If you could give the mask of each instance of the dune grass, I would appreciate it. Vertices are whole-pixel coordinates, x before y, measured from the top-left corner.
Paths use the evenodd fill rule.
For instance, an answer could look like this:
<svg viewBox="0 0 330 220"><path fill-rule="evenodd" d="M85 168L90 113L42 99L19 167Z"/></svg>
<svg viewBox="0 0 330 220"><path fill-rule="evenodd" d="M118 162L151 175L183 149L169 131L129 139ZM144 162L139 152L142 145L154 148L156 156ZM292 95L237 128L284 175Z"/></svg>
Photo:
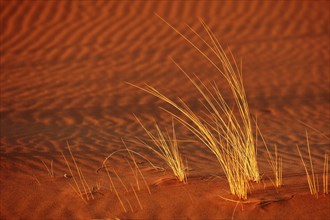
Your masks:
<svg viewBox="0 0 330 220"><path fill-rule="evenodd" d="M157 16L162 20L192 46L226 79L232 92L236 104L236 108L239 114L239 117L235 117L231 108L227 105L218 88L215 83L214 89L216 96L215 98L210 91L203 85L207 92L207 94L201 90L197 84L194 84L196 88L206 100L208 105L208 111L214 114L218 120L223 121L224 117L219 114L220 110L225 114L229 122L232 118L234 120L229 126L234 125L232 132L235 133L234 142L240 141L240 145L247 158L244 165L246 170L246 175L248 175L248 179L255 181L259 181L260 177L256 159L256 146L255 148L251 122L249 108L243 83L242 68L242 62L239 69L237 62L229 49L231 60L230 60L225 51L213 33L203 20L200 20L210 40L210 44L205 40L193 29L189 26L190 30L207 46L216 57L217 61L215 62L191 41L171 25L158 15ZM225 126L225 131L227 130L228 126ZM183 72L182 68L177 65ZM244 139L242 141L236 139ZM220 63L217 66L216 62ZM231 64L232 61L234 65Z"/></svg>
<svg viewBox="0 0 330 220"><path fill-rule="evenodd" d="M69 163L69 162L63 152L61 152L62 155L69 170L71 176L75 184L75 186L70 185L83 201L85 202L91 199L94 199L94 197L90 187L87 182L82 172L82 171L78 165L78 164L72 152L69 144L67 142L67 147L69 151L72 161L76 170L75 170L79 178L79 179L76 177Z"/></svg>
<svg viewBox="0 0 330 220"><path fill-rule="evenodd" d="M311 195L315 196L317 199L318 197L319 188L317 176L314 171L313 163L311 153L307 130L306 132L306 137L308 154L310 166L310 171L308 171L308 169L298 145L297 144L297 149L303 165L306 173L306 176L307 180Z"/></svg>
<svg viewBox="0 0 330 220"><path fill-rule="evenodd" d="M174 120L172 120L172 138L167 131L163 132L155 122L155 127L157 131L157 135L152 134L142 123L135 115L136 119L141 126L145 131L151 140L152 144L146 142L138 138L139 141L146 147L151 150L164 160L171 169L173 173L177 178L180 182L187 183L187 169L184 164L181 155L179 151L176 135L175 131Z"/></svg>
<svg viewBox="0 0 330 220"><path fill-rule="evenodd" d="M231 61L224 50L207 25L202 20L201 22L210 40L210 43L206 42L199 34L189 27L194 33L211 51L218 61L213 61L210 57L184 35L160 17L169 26L197 50L226 80L233 95L235 102L234 106L229 106L222 95L219 88L215 83L208 87L194 74L195 80L190 76L173 60L179 69L185 74L188 79L203 98L202 104L204 108L202 115L196 113L182 100L175 101L169 98L156 89L146 84L144 88L136 85L130 84L150 94L155 96L174 107L180 113L164 109L187 128L215 155L222 167L226 176L232 193L243 199L247 199L247 191L249 187L249 181L260 181L260 176L257 164L257 150L254 141L249 109L246 95L243 84L242 73L242 67L239 68L231 52ZM231 62L235 63L232 66Z"/></svg>

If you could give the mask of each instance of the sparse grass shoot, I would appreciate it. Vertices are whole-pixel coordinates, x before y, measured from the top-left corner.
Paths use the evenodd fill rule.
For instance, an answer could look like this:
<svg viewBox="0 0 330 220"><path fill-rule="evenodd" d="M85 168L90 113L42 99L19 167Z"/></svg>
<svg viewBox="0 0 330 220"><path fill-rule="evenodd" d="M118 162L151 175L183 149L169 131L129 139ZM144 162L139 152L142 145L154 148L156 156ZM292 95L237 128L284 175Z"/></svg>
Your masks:
<svg viewBox="0 0 330 220"><path fill-rule="evenodd" d="M273 180L271 180L275 187L277 188L281 187L283 183L282 172L283 168L282 167L282 156L281 158L278 154L277 146L275 143L274 148L274 155L272 155L266 142L257 124L256 125L257 131L260 135L267 152L268 157L267 160L274 174L275 180L275 184Z"/></svg>
<svg viewBox="0 0 330 220"><path fill-rule="evenodd" d="M70 184L71 186L74 190L82 199L85 202L91 199L94 199L93 193L92 193L91 189L86 181L86 180L82 172L82 171L78 165L74 156L68 143L67 142L67 147L70 153L70 155L76 169L76 172L78 175L80 181L78 184L78 180L74 174L73 170L72 170L68 160L67 159L65 155L61 152L67 166L69 170L70 174L74 181L75 185L75 187ZM85 194L85 198L84 196Z"/></svg>
<svg viewBox="0 0 330 220"><path fill-rule="evenodd" d="M42 185L41 184L38 178L34 175L33 176L33 177L36 181L38 185Z"/></svg>
<svg viewBox="0 0 330 220"><path fill-rule="evenodd" d="M139 198L135 190L133 185L131 183L131 187L135 196L137 200L141 210L143 210L143 208Z"/></svg>
<svg viewBox="0 0 330 220"><path fill-rule="evenodd" d="M318 192L319 188L318 184L317 177L314 172L313 164L311 154L309 141L308 136L307 130L306 132L306 136L308 153L310 165L310 171L308 171L307 166L304 160L298 145L297 144L297 149L303 165L305 169L307 179L311 195L316 196L314 197L318 198Z"/></svg>
<svg viewBox="0 0 330 220"><path fill-rule="evenodd" d="M149 160L146 157L139 153L135 151L129 149L124 141L123 142L125 149L120 149L115 151L106 157L102 163L102 167L97 170L98 173L101 169L105 169L109 178L110 184L111 182L110 188L111 192L114 189L118 198L121 202L122 205L124 209L126 209L123 204L122 200L120 198L118 193L114 187L111 177L106 164L111 158L111 157L120 152L127 152L129 155L132 161L133 161L134 167L132 166L130 161L126 160L133 174L136 184L138 191L140 191L141 187L140 188L139 176L141 177L144 183L149 194L151 194L151 192L147 182L141 170L138 165L134 156L135 155L136 155L147 161L152 167L152 168L156 170L160 170L164 171L165 170L161 167L156 166ZM121 179L115 171L114 171L117 177L121 183L124 187L127 192L128 190L127 188Z"/></svg>
<svg viewBox="0 0 330 220"><path fill-rule="evenodd" d="M329 194L329 188L328 190L329 186L329 158L328 153L325 153L324 160L323 177L323 193L325 194Z"/></svg>
<svg viewBox="0 0 330 220"><path fill-rule="evenodd" d="M50 166L49 168L43 160L41 160L41 161L45 167L47 171L49 176L53 178L54 176L53 164L53 160L51 160L50 165Z"/></svg>
<svg viewBox="0 0 330 220"><path fill-rule="evenodd" d="M110 184L110 188L111 192L113 189L115 193L125 213L127 212L126 207L125 207L123 202L119 194L119 193L116 188L112 179L109 171L107 167L108 166L104 166L105 169L109 179Z"/></svg>

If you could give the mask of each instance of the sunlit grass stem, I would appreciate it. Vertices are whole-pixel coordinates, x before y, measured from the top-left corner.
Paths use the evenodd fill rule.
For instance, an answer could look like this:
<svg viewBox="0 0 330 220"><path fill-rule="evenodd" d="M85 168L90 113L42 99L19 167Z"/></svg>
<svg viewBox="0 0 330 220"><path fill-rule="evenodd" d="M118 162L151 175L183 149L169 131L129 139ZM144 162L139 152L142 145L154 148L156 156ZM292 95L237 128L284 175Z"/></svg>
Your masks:
<svg viewBox="0 0 330 220"><path fill-rule="evenodd" d="M318 198L318 181L316 180L317 178L314 172L314 169L311 154L309 141L308 136L307 130L306 133L306 137L308 154L310 166L310 172L308 171L307 166L304 160L301 152L297 144L297 149L303 165L306 173L306 176L307 180L311 195L316 196L314 197Z"/></svg>
<svg viewBox="0 0 330 220"><path fill-rule="evenodd" d="M69 151L70 155L76 169L76 174L77 172L80 182L80 184L78 184L78 181L74 174L74 173L71 168L69 162L63 152L61 152L67 166L69 170L71 177L72 177L75 184L75 187L70 184L74 190L82 199L85 202L91 198L92 199L94 199L94 197L90 187L89 186L82 172L82 171L78 165L78 164L72 152L69 144L67 142L67 147ZM86 198L85 200L84 196L85 194Z"/></svg>
<svg viewBox="0 0 330 220"><path fill-rule="evenodd" d="M329 194L329 188L328 190L329 186L329 162L328 162L329 160L328 153L325 153L324 160L323 177L323 193L325 194Z"/></svg>

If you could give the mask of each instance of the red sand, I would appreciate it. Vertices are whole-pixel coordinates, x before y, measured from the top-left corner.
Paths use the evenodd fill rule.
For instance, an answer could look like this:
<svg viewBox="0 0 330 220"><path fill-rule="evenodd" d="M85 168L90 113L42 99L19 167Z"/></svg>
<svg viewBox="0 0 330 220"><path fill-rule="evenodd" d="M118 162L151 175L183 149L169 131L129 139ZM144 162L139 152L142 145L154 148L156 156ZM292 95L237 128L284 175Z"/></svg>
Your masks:
<svg viewBox="0 0 330 220"><path fill-rule="evenodd" d="M1 1L1 126L0 219L102 219L106 218L175 219L181 218L206 219L330 219L330 196L320 193L318 200L310 195L305 173L296 149L297 143L306 156L305 129L309 132L313 160L322 191L323 154L329 149L330 100L329 77L329 1L271 1L257 2L239 1L163 2L49 1ZM227 85L211 65L194 49L158 18L155 12L181 31L200 47L202 43L185 27L186 23L207 38L198 18L202 18L212 29L224 47L229 46L236 58L243 58L244 82L252 114L258 116L258 123L269 145L277 144L280 154L283 158L283 187L276 191L269 180L273 175L267 161L266 151L259 140L258 160L263 179L260 183L255 183L248 197L248 204L241 205L223 200L219 196L234 199L225 180L211 177L224 175L214 156L198 142L180 143L182 155L188 160L190 171L187 185L180 184L175 180L164 162L151 152L131 142L136 137L147 137L132 114L136 114L150 130L155 118L163 126L170 126L171 118L158 107L167 105L153 97L126 84L130 82L136 84L148 83L173 98L180 96L196 111L200 110L197 93L192 86L168 57L174 58L188 73L196 73L203 81L216 80L230 102L231 98ZM110 191L108 178L104 170L96 172L105 157L115 150L122 148L121 138L127 140L128 146L148 157L153 163L166 168L166 172L152 170L142 159L137 159L151 191L150 195L140 179L141 190L137 191L143 210L139 206L133 191L126 191L111 169L115 169L127 186L136 185L124 153L115 155L109 163L112 177L128 212L124 212L114 192ZM72 179L63 176L69 173L60 151L68 155L66 144L67 139L89 185L93 188L95 199L84 203L70 186ZM181 139L194 139L187 130L177 125L177 136ZM41 159L48 165L54 160L54 177L49 177ZM301 121L321 132L304 126Z"/></svg>

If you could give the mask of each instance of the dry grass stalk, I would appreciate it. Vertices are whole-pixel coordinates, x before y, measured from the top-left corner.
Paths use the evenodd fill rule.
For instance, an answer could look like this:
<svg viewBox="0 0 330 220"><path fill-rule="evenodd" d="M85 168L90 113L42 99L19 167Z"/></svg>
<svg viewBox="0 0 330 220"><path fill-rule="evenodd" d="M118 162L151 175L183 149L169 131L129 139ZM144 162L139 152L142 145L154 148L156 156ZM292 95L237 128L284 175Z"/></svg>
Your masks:
<svg viewBox="0 0 330 220"><path fill-rule="evenodd" d="M155 166L147 159L142 155L136 152L129 149L128 148L124 141L122 140L125 147L125 149L121 149L116 151L111 154L103 161L102 166L105 169L109 179L110 185L110 191L114 190L115 193L125 213L127 210L122 199L121 198L118 191L115 186L107 166L106 163L113 155L119 152L124 151L128 152L129 155L132 160L135 167L135 169L132 167L131 163L127 160L136 182L138 190L140 191L139 176L140 175L141 176L146 187L150 195L152 193L151 192L142 172L141 171L136 160L134 156L134 154L139 156L146 160L151 164L153 168L158 170L161 168ZM113 171L120 182L128 194L129 190L128 189L121 178L115 170L113 168ZM131 183L131 187L142 211L142 209L143 209L140 201L134 188L132 184ZM125 198L126 202L127 202L130 209L133 213L133 208L130 202L127 198Z"/></svg>
<svg viewBox="0 0 330 220"><path fill-rule="evenodd" d="M72 160L73 161L77 172L82 186L83 186L84 191L88 201L89 199L89 194L93 200L94 198L94 197L92 193L91 189L87 183L85 178L81 170L78 165L78 163L77 163L73 154L69 145L68 143L67 145L68 149L71 156Z"/></svg>
<svg viewBox="0 0 330 220"><path fill-rule="evenodd" d="M147 189L149 194L151 195L151 192L147 182L144 176L139 167L138 165L137 168L141 177L142 177L144 183Z"/></svg>
<svg viewBox="0 0 330 220"><path fill-rule="evenodd" d="M329 184L329 164L328 153L325 153L324 160L323 178L323 192L324 194L328 194L329 192L328 186Z"/></svg>
<svg viewBox="0 0 330 220"><path fill-rule="evenodd" d="M142 178L145 185L147 189L149 194L151 194L150 188L149 187L145 179L143 174L140 169L137 163L135 158L132 153L128 148L125 142L124 141L123 139L122 141L123 143L132 160L134 164L136 169L134 171L130 163L128 162L130 161L127 161L134 176L135 180L136 181L138 190L140 191L140 189L138 174L139 173Z"/></svg>
<svg viewBox="0 0 330 220"><path fill-rule="evenodd" d="M121 198L114 184L108 169L107 166L104 166L105 169L109 179L110 185L111 183L110 188L112 192L112 188L114 190L117 197L125 213L127 212L127 211L122 200L121 199Z"/></svg>
<svg viewBox="0 0 330 220"><path fill-rule="evenodd" d="M128 153L130 156L132 160L135 167L135 168L134 170L130 163L131 162L127 161L133 174L136 184L138 191L140 191L140 187L138 173L138 165L136 161L134 156L133 155L129 150ZM128 148L124 141L123 142L124 144L126 149L128 149Z"/></svg>
<svg viewBox="0 0 330 220"><path fill-rule="evenodd" d="M132 171L136 184L138 190L140 191L139 177L138 176L137 169L133 169L133 168L129 161L127 159L127 162L129 165L131 171Z"/></svg>
<svg viewBox="0 0 330 220"><path fill-rule="evenodd" d="M86 191L87 198L89 194L90 195L92 200L93 198L94 200L94 195L92 189L87 182L84 175L83 174L81 169L79 168L80 173L84 184L86 187L87 193Z"/></svg>
<svg viewBox="0 0 330 220"><path fill-rule="evenodd" d="M127 198L125 198L130 208L131 212L134 212L133 208L131 204Z"/></svg>
<svg viewBox="0 0 330 220"><path fill-rule="evenodd" d="M113 170L116 176L120 182L122 186L123 186L127 193L128 192L129 192L126 186L119 175L118 174L115 170Z"/></svg>
<svg viewBox="0 0 330 220"><path fill-rule="evenodd" d="M106 166L104 167L108 176L110 184L111 184L110 186L111 192L113 189L125 213L127 210L122 199L121 198L117 189L112 179L109 171L107 167ZM124 183L121 178L115 170L113 168L113 174L114 172L116 176L126 191L128 194L129 192L129 191ZM136 197L137 200L142 211L143 208L139 198L132 184L130 184L135 197ZM134 211L132 206L130 202L126 197L125 199L129 207L132 212ZM149 188L146 182L145 183L146 185L149 193L151 193ZM140 172L145 182L145 180L141 172L140 170Z"/></svg>
<svg viewBox="0 0 330 220"><path fill-rule="evenodd" d="M84 198L79 185L74 174L73 173L73 172L70 166L68 161L62 151L61 153L69 170L70 174L70 175L73 179L76 187L74 187L70 184L77 194L81 197L83 201L86 201L85 198Z"/></svg>
<svg viewBox="0 0 330 220"><path fill-rule="evenodd" d="M325 152L324 159L324 164L322 177L323 181L323 192L324 194L328 194L329 193L328 188L329 183L328 178L329 173L328 164L328 154L329 153ZM326 139L330 140L330 137L314 127L302 121L298 120L296 120L300 123L309 128L313 130L317 133L323 137L327 138ZM319 191L318 177L317 179L318 191Z"/></svg>
<svg viewBox="0 0 330 220"><path fill-rule="evenodd" d="M242 75L242 70L237 64L231 53L230 54L235 66L232 66L230 61L223 49L211 31L202 20L201 21L210 39L211 44L208 43L192 30L204 43L213 53L217 58L218 65L198 47L175 28L161 18L167 24L176 32L180 35L208 60L227 81L229 85L235 100L235 109L231 108L225 100L216 84L209 88L195 75L197 81L191 78L178 64L173 61L194 86L204 99L205 114L210 117L202 117L194 113L186 103L181 99L177 102L173 101L153 87L147 85L145 88L130 84L159 98L177 109L183 116L165 109L165 110L197 136L198 139L214 153L222 167L225 173L232 193L243 199L247 198L248 182L251 180L256 181L260 180L256 157L256 149L254 141L248 104L243 84ZM234 110L236 110L238 116L236 116Z"/></svg>
<svg viewBox="0 0 330 220"><path fill-rule="evenodd" d="M149 149L156 153L157 155L163 159L172 170L174 174L178 179L178 180L182 182L187 183L187 173L181 156L179 152L178 145L176 139L175 129L174 125L174 121L172 120L172 136L171 138L168 132L162 132L157 124L155 122L155 126L157 131L157 136L153 135L141 122L136 116L136 119L148 135L152 141L153 146L140 139L141 143Z"/></svg>
<svg viewBox="0 0 330 220"><path fill-rule="evenodd" d="M150 164L153 169L160 171L164 171L164 168L154 165L153 163L144 156L141 154L135 151L131 150L127 148L126 144L123 145L125 145L125 149L120 149L115 151L110 154L104 159L102 163L102 167L101 167L96 171L98 172L106 166L106 162L111 159L111 157L120 152L127 152L131 155L133 154L138 156L145 160ZM134 158L133 163L135 160Z"/></svg>
<svg viewBox="0 0 330 220"><path fill-rule="evenodd" d="M324 137L329 140L330 140L330 137L329 136L325 134L321 131L310 125L300 120L296 119L298 122L307 127L313 130L317 133L323 137Z"/></svg>
<svg viewBox="0 0 330 220"><path fill-rule="evenodd" d="M282 170L282 157L278 156L278 154L277 145L274 145L274 157L270 151L268 146L257 124L256 126L258 134L259 133L267 152L268 157L267 160L270 165L275 177L275 184L271 179L271 181L277 189L278 188L283 185Z"/></svg>
<svg viewBox="0 0 330 220"><path fill-rule="evenodd" d="M277 166L278 164L276 171L276 185L279 187L283 185L283 168L282 157L278 157L278 161Z"/></svg>
<svg viewBox="0 0 330 220"><path fill-rule="evenodd" d="M298 145L297 144L297 149L303 165L305 169L307 180L309 187L311 195L316 196L314 197L318 198L318 191L319 187L318 184L317 177L314 172L313 164L311 154L309 141L308 136L308 134L306 130L306 135L308 154L309 158L310 166L311 173L308 171L307 166L304 160Z"/></svg>
<svg viewBox="0 0 330 220"><path fill-rule="evenodd" d="M140 169L139 166L136 166L136 167L135 171L132 166L128 160L126 160L129 165L134 177L138 190L139 192L140 190L139 180L138 173L139 173L142 178L145 185L147 189L149 194L151 194L150 188L149 187L145 179L143 174Z"/></svg>
<svg viewBox="0 0 330 220"><path fill-rule="evenodd" d="M132 184L131 183L131 187L137 200L139 205L141 209L142 211L143 209L143 208L139 198Z"/></svg>
<svg viewBox="0 0 330 220"><path fill-rule="evenodd" d="M74 190L82 199L82 200L86 202L87 201L90 199L94 199L93 193L92 193L91 189L86 181L86 180L83 174L76 161L74 156L68 143L67 142L67 146L70 153L71 158L74 164L76 169L76 174L77 172L80 182L80 184L78 184L78 181L74 174L68 161L62 151L61 153L69 170L70 174L72 177L74 181L75 185L75 187L70 184L71 186ZM84 199L84 194L87 197L85 198Z"/></svg>
<svg viewBox="0 0 330 220"><path fill-rule="evenodd" d="M133 167L132 167L130 162L128 162L129 166L131 169L134 176L134 177L136 184L137 187L140 192L140 187L138 173L139 172L142 177L143 177L143 176L136 161L134 156L129 150L126 144L122 138L122 141L126 149L134 164L135 168L135 170L133 170ZM149 187L146 181L144 181L144 182L148 189L149 193L150 193Z"/></svg>
<svg viewBox="0 0 330 220"><path fill-rule="evenodd" d="M141 154L135 151L128 149L128 148L124 141L123 141L125 148L126 149L120 149L108 155L102 163L102 167L98 169L98 171L97 172L102 169L107 167L106 162L111 159L111 157L115 155L116 153L124 151L128 153L130 156L133 162L134 166L134 169L131 164L128 160L126 160L129 165L134 177L138 190L139 192L140 190L139 175L140 175L147 189L149 194L151 194L151 192L147 182L137 163L135 157L132 155L136 155L142 158L148 162L155 170L165 170L161 167L155 166L153 163L144 156Z"/></svg>
<svg viewBox="0 0 330 220"><path fill-rule="evenodd" d="M34 178L38 184L39 185L41 185L40 181L38 179L34 174L33 176Z"/></svg>
<svg viewBox="0 0 330 220"><path fill-rule="evenodd" d="M45 167L47 171L49 176L53 178L54 176L53 164L53 160L51 160L49 169L48 167L44 161L42 159L41 161Z"/></svg>

